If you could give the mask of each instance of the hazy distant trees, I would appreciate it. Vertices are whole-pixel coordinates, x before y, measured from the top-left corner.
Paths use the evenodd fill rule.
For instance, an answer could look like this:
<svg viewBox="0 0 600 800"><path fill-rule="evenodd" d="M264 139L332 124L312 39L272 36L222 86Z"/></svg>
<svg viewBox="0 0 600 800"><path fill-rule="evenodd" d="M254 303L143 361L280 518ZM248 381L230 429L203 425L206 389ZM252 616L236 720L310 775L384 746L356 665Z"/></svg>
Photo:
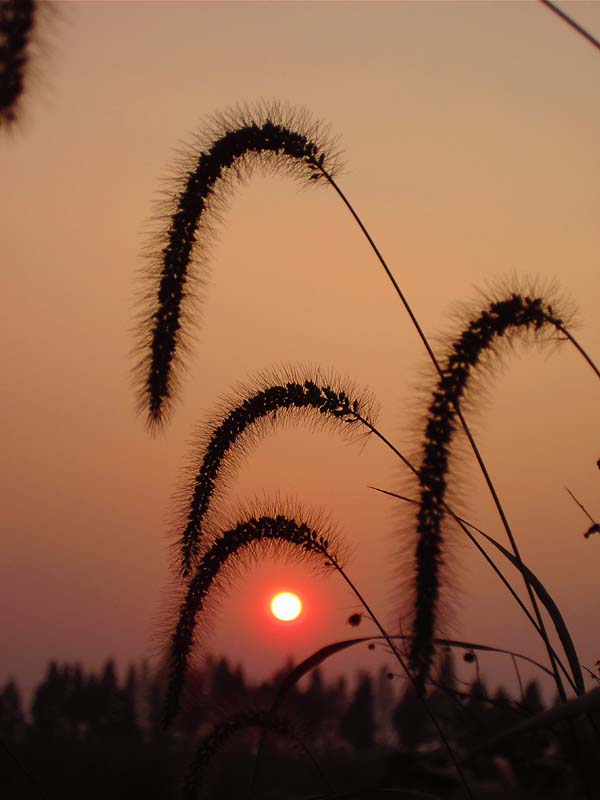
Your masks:
<svg viewBox="0 0 600 800"><path fill-rule="evenodd" d="M163 735L162 708L166 677L161 671L151 671L146 663L130 665L120 678L113 660L108 660L100 671L84 671L80 664L49 663L45 676L33 693L27 714L16 682L12 678L0 687L0 735L4 741L17 741L26 735L50 739L79 739L117 736L159 740ZM318 748L350 747L360 752L376 746L397 747L407 751L418 751L424 744L436 740L436 733L424 705L410 684L401 683L383 666L374 679L368 672L361 672L354 687L350 692L344 677L328 683L318 667L310 673L302 688L295 686L286 698L285 709L290 718L296 720ZM463 745L468 747L482 737L542 711L544 706L538 682L532 680L524 687L521 701L515 701L500 687L492 697L479 676L468 685L458 685L452 653L442 653L438 672L428 695L429 706L452 738L454 732ZM268 708L277 686L292 665L288 664L269 681L254 685L247 681L241 666L232 666L226 658L208 658L203 667L191 671L186 701L174 732L191 739L214 723L218 717L235 711L242 700L251 702L255 708Z"/></svg>
<svg viewBox="0 0 600 800"><path fill-rule="evenodd" d="M358 683L351 702L340 723L340 734L351 743L356 750L367 750L373 746L375 738L374 695L372 678L369 673L363 672L359 677Z"/></svg>
<svg viewBox="0 0 600 800"><path fill-rule="evenodd" d="M11 751L58 796L68 796L73 787L84 787L88 798L104 797L117 786L142 788L145 797L160 800L170 797L175 772L184 769L195 746L226 714L235 713L242 701L256 709L268 709L280 682L293 666L288 663L269 681L250 683L240 666L233 666L226 658L210 659L190 672L185 704L173 730L165 734L162 713L166 682L164 670L151 670L145 662L121 672L110 659L97 671L84 669L80 664L49 663L46 674L33 693L27 711L14 679L0 686L0 739L5 751L0 753L0 773L8 773L13 797L30 797L27 779L8 755ZM357 764L375 755L393 786L430 785L441 792L447 766L429 715L412 685L383 666L375 676L363 671L349 688L344 677L329 682L318 667L288 693L282 711L320 760L350 758ZM477 671L470 683L457 680L451 652L443 653L426 700L453 746L460 752L471 752L482 740L544 709L540 688L535 680L526 684L518 701L499 688L492 695ZM549 780L557 786L566 773L559 753L569 754L570 739L555 739L552 764L546 756L550 743L545 736L530 736L503 742L496 752L505 758L518 785L533 791ZM470 767L482 779L500 779L488 755L480 763L474 760ZM235 743L235 758L246 759L255 740L251 735Z"/></svg>
<svg viewBox="0 0 600 800"><path fill-rule="evenodd" d="M162 705L165 686L164 673L151 671L146 663L131 665L120 678L114 662L109 659L99 671L85 671L80 664L50 662L44 677L32 694L28 719L15 681L10 679L0 691L0 732L5 740L13 741L25 735L45 740L85 739L107 737L141 737L149 741L163 736ZM377 692L372 677L362 672L353 691L349 692L344 676L329 684L318 667L310 673L303 688L295 687L286 698L286 714L299 721L302 729L321 747L329 748L349 745L360 750L372 747L376 739L377 720L385 722L386 713L390 720L394 694L391 686L386 693L388 709L383 699L376 714L376 695L381 693L380 682L388 682L385 671L380 675ZM292 666L287 665L269 681L253 685L248 683L241 666L232 667L226 658L214 659L208 658L203 668L191 671L186 701L174 732L191 738L213 723L218 716L236 709L242 698L249 698L256 708L268 708L278 684Z"/></svg>
<svg viewBox="0 0 600 800"><path fill-rule="evenodd" d="M0 693L0 738L7 740L15 740L21 737L23 733L25 725L25 719L22 708L21 700L21 696L15 681L13 679L9 679Z"/></svg>
<svg viewBox="0 0 600 800"><path fill-rule="evenodd" d="M45 678L35 691L31 707L31 729L35 734L50 738L57 737L82 738L89 735L116 734L134 735L138 730L135 710L136 672L134 667L130 667L123 685L119 685L113 661L108 660L99 675L93 672L86 675L79 664L72 665L64 664L60 666L54 660L50 664Z"/></svg>

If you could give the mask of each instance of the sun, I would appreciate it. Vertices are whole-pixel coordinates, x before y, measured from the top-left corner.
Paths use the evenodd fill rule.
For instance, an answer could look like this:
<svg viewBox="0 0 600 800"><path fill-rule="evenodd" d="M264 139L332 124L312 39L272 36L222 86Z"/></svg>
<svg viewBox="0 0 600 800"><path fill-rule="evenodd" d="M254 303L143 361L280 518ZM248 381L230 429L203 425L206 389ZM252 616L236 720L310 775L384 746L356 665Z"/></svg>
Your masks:
<svg viewBox="0 0 600 800"><path fill-rule="evenodd" d="M270 606L271 611L274 617L281 621L289 622L296 619L300 614L302 610L302 603L299 597L295 593L289 592L280 592L272 598Z"/></svg>

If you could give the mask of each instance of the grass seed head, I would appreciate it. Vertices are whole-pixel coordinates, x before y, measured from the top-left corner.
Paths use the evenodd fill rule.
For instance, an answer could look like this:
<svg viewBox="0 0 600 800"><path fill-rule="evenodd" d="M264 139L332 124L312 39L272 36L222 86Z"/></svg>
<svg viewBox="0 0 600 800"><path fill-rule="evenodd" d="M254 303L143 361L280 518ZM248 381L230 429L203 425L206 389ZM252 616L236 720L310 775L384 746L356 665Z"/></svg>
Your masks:
<svg viewBox="0 0 600 800"><path fill-rule="evenodd" d="M367 392L359 390L350 383L316 370L287 368L263 374L252 384L240 388L235 395L225 400L216 416L200 431L194 449L199 453L192 468L193 475L180 492L179 512L175 519L178 566L183 577L187 577L200 551L204 523L215 494L230 477L233 469L247 453L250 446L255 444L275 426L280 427L286 423L305 419L316 427L325 426L352 438L366 434L359 421L364 418L373 424L373 401Z"/></svg>
<svg viewBox="0 0 600 800"><path fill-rule="evenodd" d="M277 513L273 508L274 514L264 513L249 516L217 537L201 557L189 582L180 608L177 622L169 643L169 679L165 704L165 726L169 725L177 712L191 653L197 638L196 631L198 618L206 607L209 594L225 591L228 581L244 562L244 558L249 559L274 555L290 555L308 565L323 568L323 558L339 563L341 559L339 545L334 531L299 513L293 516L285 513Z"/></svg>
<svg viewBox="0 0 600 800"><path fill-rule="evenodd" d="M198 747L185 779L183 797L187 800L196 800L204 787L207 773L211 764L232 738L241 732L253 728L273 731L279 736L295 745L301 744L301 740L287 719L279 714L273 714L263 710L248 710L234 714L217 724L201 742Z"/></svg>
<svg viewBox="0 0 600 800"><path fill-rule="evenodd" d="M436 631L440 593L447 576L447 546L444 522L453 441L458 422L456 408L461 406L474 370L486 361L497 356L500 344L506 340L528 336L534 341L540 341L550 333L554 336L565 329L565 318L553 303L538 295L510 291L502 296L488 296L486 306L468 319L460 334L449 343L445 355L440 361L441 371L436 380L429 404L422 443L419 473L420 495L416 524L417 540L414 558L415 574L412 644L410 659L419 686L423 687L430 671L434 655L433 641Z"/></svg>
<svg viewBox="0 0 600 800"><path fill-rule="evenodd" d="M164 423L177 391L178 381L193 324L193 301L199 299L206 284L211 240L228 195L237 181L250 177L255 169L289 175L305 185L312 185L322 180L325 173L333 175L339 171L339 162L334 144L322 125L312 120L304 109L293 109L277 103L260 103L253 107L238 107L213 118L207 128L208 132L197 136L188 156L184 157L175 195L162 216L161 232L149 248L138 325L134 377L137 385L139 410L145 413L148 426L154 430Z"/></svg>

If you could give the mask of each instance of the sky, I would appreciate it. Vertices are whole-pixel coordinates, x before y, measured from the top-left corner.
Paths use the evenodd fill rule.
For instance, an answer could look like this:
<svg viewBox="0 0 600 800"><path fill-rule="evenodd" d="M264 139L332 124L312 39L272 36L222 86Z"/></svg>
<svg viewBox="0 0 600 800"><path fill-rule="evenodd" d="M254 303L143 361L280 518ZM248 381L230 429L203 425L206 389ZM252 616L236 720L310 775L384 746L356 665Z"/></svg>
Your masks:
<svg viewBox="0 0 600 800"><path fill-rule="evenodd" d="M173 622L174 580L169 567L175 494L185 477L194 431L238 384L283 364L325 369L371 391L379 408L377 425L407 456L417 454L431 374L423 348L368 245L333 190L325 186L303 191L286 176L258 175L234 188L211 254L211 272L199 327L172 420L166 431L152 438L137 413L131 375L137 293L143 284L144 250L160 227L155 210L165 191L172 191L177 154L216 111L265 99L305 107L337 135L345 164L339 183L368 226L437 352L457 326L457 308L491 285L557 287L575 314L577 339L600 360L598 209L600 202L600 54L538 2L489 2L254 3L94 2L60 4L42 28L20 124L0 141L2 253L0 361L3 365L0 598L0 682L13 674L26 689L40 679L50 658L97 667L110 655L121 663L156 657ZM598 520L599 382L575 351L562 343L541 348L515 346L469 395L468 415L526 560L562 610L583 663L591 668L600 656L596 630L600 610L599 537L583 538L589 522L565 491L566 485ZM407 491L406 469L373 436L355 444L300 423L275 430L249 451L228 484L223 511L258 497L288 497L331 518L348 544L347 572L391 631L398 630L411 545L409 510L369 487ZM322 578L299 565L263 559L243 570L214 605L200 657L211 649L243 663L252 677L266 677L291 656L297 660L335 640L374 631L367 621L356 631L345 620L361 607L335 574ZM544 653L519 610L478 554L454 532L451 553L452 607L444 613L444 630L457 638L511 648L544 661ZM451 489L464 516L507 543L472 456L463 448ZM296 589L306 602L304 617L287 627L268 618L266 606L271 590ZM331 660L331 674L377 664L386 656L363 649ZM562 7L599 36L600 4L570 1ZM485 656L480 668L491 682L515 682L508 658Z"/></svg>

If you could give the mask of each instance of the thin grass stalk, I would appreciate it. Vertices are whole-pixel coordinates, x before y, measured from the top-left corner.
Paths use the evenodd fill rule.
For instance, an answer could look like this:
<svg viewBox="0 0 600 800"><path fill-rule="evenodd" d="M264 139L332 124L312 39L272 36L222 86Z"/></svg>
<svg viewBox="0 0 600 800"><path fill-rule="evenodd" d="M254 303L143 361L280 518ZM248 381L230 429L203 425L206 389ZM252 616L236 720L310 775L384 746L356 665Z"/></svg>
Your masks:
<svg viewBox="0 0 600 800"><path fill-rule="evenodd" d="M513 566L517 565L516 559L494 539L472 523L467 521L455 514L447 504L445 510L461 528L472 543L488 563L512 596L538 634L542 635L537 622L525 605L503 573L486 551L472 534L469 528L473 529L485 538L505 555L514 559ZM562 660L553 648L554 657L565 678L575 693L579 695L583 689L579 688L575 674L570 675ZM393 492L376 487L369 487L377 491L414 505L419 505L419 501ZM524 563L520 564L523 569L528 569ZM554 677L554 672L549 672L550 677ZM561 636L561 642L566 650Z"/></svg>
<svg viewBox="0 0 600 800"><path fill-rule="evenodd" d="M497 510L515 556L521 566L523 564L522 557L504 509L480 452L459 408L455 408L468 440L477 460ZM566 694L556 666L551 645L543 619L530 582L524 571L520 570L536 617L541 635L547 650L555 675L555 680L559 694L564 701Z"/></svg>
<svg viewBox="0 0 600 800"><path fill-rule="evenodd" d="M488 554L471 533L467 526L471 527L486 538L503 552L503 548L495 540L473 524L467 522L455 513L449 505L444 500L444 509L460 527L494 571L511 594L538 634L543 638L542 632L537 622L526 607L502 572ZM413 465L396 446L366 419L358 420L363 424L404 463L411 472L420 480L419 470ZM579 695L582 690L578 686L577 674L573 668L573 676L569 675L562 661L550 643L549 644L558 666L573 690ZM418 501L403 496L396 493L373 487L369 487L377 491L389 495L413 504L418 505ZM529 580L528 575L529 571L524 563L515 558L520 572ZM567 651L561 634L561 642ZM574 646L571 647L574 653ZM558 626L555 622L559 634Z"/></svg>
<svg viewBox="0 0 600 800"><path fill-rule="evenodd" d="M384 635L359 637L341 641L322 647L291 670L285 677L279 687L269 710L270 715L278 713L283 704L288 693L302 678L329 658L357 645L374 642L380 640L385 641L388 646L390 640L403 642L410 639L409 635L384 633ZM542 664L526 655L510 650L482 644L457 640L437 638L435 644L444 647L459 648L469 651L478 651L508 655L512 657L521 659L535 666L552 678L552 673ZM265 739L263 730L256 760L260 759ZM393 646L389 651L395 656L396 652ZM410 683L410 677L405 674L406 678ZM259 772L256 766L255 775Z"/></svg>
<svg viewBox="0 0 600 800"><path fill-rule="evenodd" d="M210 426L199 467L194 478L191 498L186 500L187 509L182 532L179 537L180 569L182 577L188 577L199 551L203 529L203 523L215 491L215 487L226 457L229 453L234 452L239 439L250 429L256 430L257 425L266 417L281 419L281 415L291 411L312 413L314 419L332 422L343 432L351 431L353 423L368 417L372 401L364 394L321 383L316 380L299 378L285 381L264 387L243 399L241 403L227 411L218 423Z"/></svg>
<svg viewBox="0 0 600 800"><path fill-rule="evenodd" d="M512 656L512 660L518 683L520 691L522 703L525 701L525 694L520 672L518 665L514 656Z"/></svg>
<svg viewBox="0 0 600 800"><path fill-rule="evenodd" d="M332 390L329 386L319 387L312 381L306 381L302 384L295 382L268 387L247 398L227 415L213 431L200 469L196 477L193 496L188 517L188 523L182 539L184 575L188 574L192 557L196 554L203 516L208 506L223 456L249 425L257 421L262 415L291 407L300 408L310 407L346 422L357 421L379 437L418 477L418 472L408 460L378 431L370 420L363 416L366 401L350 400L349 393ZM539 634L539 629L535 621L503 574L466 527L461 519L456 517L451 509L447 509L490 565L521 607ZM575 688L561 661L560 666L570 683Z"/></svg>
<svg viewBox="0 0 600 800"><path fill-rule="evenodd" d="M335 180L333 175L329 174L324 167L319 165L321 172L343 201L363 233L381 264L411 320L437 372L441 376L441 368L428 340L403 292L400 288L390 269L367 229L349 201ZM487 485L516 558L521 561L520 553L509 522L486 465L460 408L454 407ZM535 613L541 633L555 673L555 680L559 693L563 699L566 695L551 653L551 647L548 635L532 588L525 574L523 578L529 598Z"/></svg>
<svg viewBox="0 0 600 800"><path fill-rule="evenodd" d="M444 503L444 509L461 528L500 579L526 616L538 634L543 638L541 630L538 623L526 607L509 582L490 556L470 532L467 526L471 527L483 535L487 536L483 531L458 516L447 503ZM373 426L365 420L361 420L377 438L379 438L411 471L420 480L419 471L395 446L392 442ZM577 688L573 678L569 674L561 660L552 647L553 655L565 677L575 692L577 692ZM418 501L377 487L369 487L377 491L389 495L413 504L418 505ZM521 568L525 568L524 562L520 561Z"/></svg>
<svg viewBox="0 0 600 800"><path fill-rule="evenodd" d="M576 694L583 694L585 690L581 666L571 636L557 605L550 594L536 575L523 562L519 563L513 555L497 541L478 529L478 533L497 549L514 566L521 572L525 573L533 588L539 601L543 604L553 623L570 666L573 680L569 679L563 667L561 667ZM556 659L556 653L552 650Z"/></svg>
<svg viewBox="0 0 600 800"><path fill-rule="evenodd" d="M496 743L507 739L519 733L534 730L540 727L549 727L559 722L573 720L578 716L584 714L596 714L600 712L600 686L591 690L581 697L577 697L564 702L542 712L530 719L511 727L507 730L501 732L490 741L482 743L477 750L483 750Z"/></svg>
<svg viewBox="0 0 600 800"><path fill-rule="evenodd" d="M344 571L335 553L330 548L329 539L307 525L279 514L275 517L253 518L223 533L203 555L189 584L186 595L180 610L178 623L172 636L169 657L169 678L166 696L164 718L165 729L169 726L178 710L186 672L193 643L196 618L202 609L209 591L217 581L227 562L241 550L260 543L281 542L303 552L316 554L326 559L326 564L332 567L339 573L368 613L395 654L398 661L409 680L413 679L401 655L360 592ZM473 797L459 762L433 714L425 697L420 698L456 769L468 797Z"/></svg>
<svg viewBox="0 0 600 800"><path fill-rule="evenodd" d="M214 489L214 485L224 454L233 447L248 426L254 424L264 415L291 408L301 409L310 408L341 422L358 422L383 441L418 478L418 471L404 456L374 425L371 420L363 416L368 402L363 394L359 399L350 400L350 392L325 386L320 388L310 379L301 384L297 381L268 387L245 399L224 417L220 424L213 428L202 464L196 476L193 496L188 515L188 523L182 539L181 546L184 557L184 576L188 575L192 557L197 553L202 521ZM469 525L502 550L498 543L475 526L464 521L445 504L445 509L456 521L502 581L539 634L539 627L502 572L465 526ZM575 691L579 693L584 690L577 687L554 650L559 667ZM419 503L396 493L377 490L415 504Z"/></svg>
<svg viewBox="0 0 600 800"><path fill-rule="evenodd" d="M566 327L559 325L557 328L563 336L564 335L580 354L593 371L598 378L600 378L600 370L584 348Z"/></svg>
<svg viewBox="0 0 600 800"><path fill-rule="evenodd" d="M583 512L591 523L594 525L598 524L594 518L589 512L585 506L578 500L568 487L564 488L576 504ZM585 535L587 539L587 534L585 534Z"/></svg>
<svg viewBox="0 0 600 800"><path fill-rule="evenodd" d="M387 639L402 642L411 639L410 635L398 634L388 634L387 636L379 635L372 635L343 640L324 646L297 665L286 675L279 687L270 709L270 713L275 713L280 709L287 694L295 685L313 669L320 665L329 658L357 645L379 641L384 641L387 645ZM545 666L536 660L524 654L512 650L484 644L445 638L436 638L435 643L441 647L458 648L468 652L473 651L512 656L524 661L540 670L552 678L552 672Z"/></svg>
<svg viewBox="0 0 600 800"><path fill-rule="evenodd" d="M389 644L389 640L404 642L410 639L409 635L398 634L360 637L340 641L321 648L292 669L284 678L278 689L270 709L271 714L277 713L281 707L289 691L306 675L313 669L319 666L327 659L347 649L357 645L382 640ZM550 677L554 677L552 672L539 662L523 654L510 650L482 644L450 639L436 638L435 644L444 647L456 647L469 651L478 651L502 654L521 659L535 666ZM255 770L251 786L254 787L267 731L263 727L255 765ZM392 647L389 652L396 657L396 650ZM436 684L429 678L429 683ZM406 677L410 681L410 674Z"/></svg>
<svg viewBox="0 0 600 800"><path fill-rule="evenodd" d="M554 13L599 51L600 51L600 42L587 30L568 15L554 3L549 0L538 0L547 8Z"/></svg>
<svg viewBox="0 0 600 800"><path fill-rule="evenodd" d="M163 399L166 403L170 397L170 369L174 360L180 322L180 306L187 277L187 270L198 221L213 190L224 169L231 167L238 158L244 159L248 152L261 153L266 151L294 159L308 167L311 172L307 179L313 180L322 174L342 198L361 228L379 258L410 316L438 371L439 365L425 336L392 274L368 232L335 182L332 171L325 163L325 150L320 151L308 137L292 135L288 142L289 129L275 125L267 116L256 139L258 127L255 122L236 130L229 130L213 144L208 152L202 154L195 168L188 175L185 187L179 198L177 210L171 219L167 243L163 249L163 267L159 288L159 309L151 316L154 323L151 366L144 390L144 400L150 399L150 423L158 423L162 418ZM466 431L498 508L516 556L520 558L515 541L490 478L461 412L457 406L456 411ZM528 585L531 600L536 609L535 595ZM264 133L269 141L266 145L258 141ZM164 368L162 372L156 365L162 359ZM163 398L153 405L152 396ZM543 619L539 616L540 628L544 631Z"/></svg>
<svg viewBox="0 0 600 800"><path fill-rule="evenodd" d="M277 386L272 394L270 390L247 399L227 417L227 449L232 446L245 427L237 416L246 421L256 418L266 409L271 409L283 400L291 406L293 400L301 407L308 404L312 397L319 410L336 415L346 421L358 421L371 430L375 430L374 425L360 413L361 405L357 400L350 401L347 395L334 392L328 386L324 392L311 381L304 385L294 384L291 392L285 387ZM197 612L201 609L201 595L207 593L213 579L207 580L205 573L210 571L203 567L204 561L211 561L211 553L215 546L220 546L225 533L203 557L197 569L195 578L191 581L186 599L180 613L178 627L173 637L171 649L171 674L166 705L165 722L167 726L177 709L193 634L193 621ZM472 796L461 767L429 707L425 697L421 697L421 702L427 707L427 712L451 758L468 795ZM387 634L354 584L348 579L335 556L327 553L328 562L340 573L379 628L383 636ZM401 655L388 637L388 644L394 649L397 659L408 678L413 680ZM193 586L197 580L206 587L202 591ZM212 493L216 471L214 475L208 482ZM208 502L209 496L202 494ZM258 769L257 763L255 777Z"/></svg>
<svg viewBox="0 0 600 800"><path fill-rule="evenodd" d="M407 678L416 689L418 688L415 678L401 654L393 643L392 639L386 631L362 594L334 557L330 559L333 566L358 599L378 629L393 653ZM459 760L432 711L426 696L420 692L416 692L423 706L455 768L466 795L473 800L473 795Z"/></svg>

